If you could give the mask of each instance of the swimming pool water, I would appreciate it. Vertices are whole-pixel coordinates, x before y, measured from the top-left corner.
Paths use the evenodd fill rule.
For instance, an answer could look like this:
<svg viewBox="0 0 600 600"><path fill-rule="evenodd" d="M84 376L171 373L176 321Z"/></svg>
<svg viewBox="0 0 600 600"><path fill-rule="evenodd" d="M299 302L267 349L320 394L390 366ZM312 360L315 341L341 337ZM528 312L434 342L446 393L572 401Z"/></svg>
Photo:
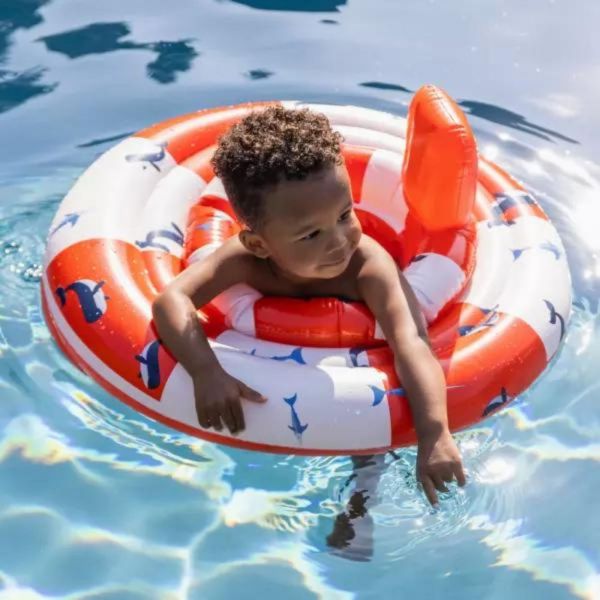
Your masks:
<svg viewBox="0 0 600 600"><path fill-rule="evenodd" d="M599 150L600 52L594 42L600 7L588 2L492 0L484 7L473 0L454 3L376 0L181 0L171 6L157 0L82 2L74 0L5 0L0 7L0 519L0 599L251 599L263 597L355 599L420 598L600 598L600 515L596 505L600 478L599 344L600 252L600 181ZM348 496L349 458L282 457L236 450L187 437L137 415L83 376L55 347L40 314L39 283L45 234L60 200L83 169L114 142L152 122L201 108L252 100L282 98L363 105L404 115L412 92L425 82L437 83L458 99L473 124L481 151L524 181L536 194L563 237L572 271L575 306L563 351L536 384L506 410L457 436L470 477L466 489L452 489L437 512L430 511L414 480L415 449L400 450L389 462L373 509L372 558L358 563L328 552L325 540Z"/></svg>

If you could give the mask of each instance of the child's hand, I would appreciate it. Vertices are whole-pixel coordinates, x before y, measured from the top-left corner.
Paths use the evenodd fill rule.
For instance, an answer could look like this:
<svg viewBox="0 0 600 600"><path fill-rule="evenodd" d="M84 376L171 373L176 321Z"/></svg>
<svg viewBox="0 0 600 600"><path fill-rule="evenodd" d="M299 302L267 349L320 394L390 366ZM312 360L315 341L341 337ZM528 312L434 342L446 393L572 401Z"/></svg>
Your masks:
<svg viewBox="0 0 600 600"><path fill-rule="evenodd" d="M443 432L430 435L423 435L419 438L417 460L417 478L421 483L429 502L435 507L438 503L437 490L441 492L448 492L445 483L450 482L456 477L459 486L464 486L466 481L460 454L452 436L446 428Z"/></svg>
<svg viewBox="0 0 600 600"><path fill-rule="evenodd" d="M254 402L265 402L266 398L240 381L226 373L221 367L214 369L206 370L196 373L193 377L195 403L199 424L205 428L213 427L216 431L221 431L224 423L232 434L236 434L244 430L245 426L244 417L241 402L242 398Z"/></svg>

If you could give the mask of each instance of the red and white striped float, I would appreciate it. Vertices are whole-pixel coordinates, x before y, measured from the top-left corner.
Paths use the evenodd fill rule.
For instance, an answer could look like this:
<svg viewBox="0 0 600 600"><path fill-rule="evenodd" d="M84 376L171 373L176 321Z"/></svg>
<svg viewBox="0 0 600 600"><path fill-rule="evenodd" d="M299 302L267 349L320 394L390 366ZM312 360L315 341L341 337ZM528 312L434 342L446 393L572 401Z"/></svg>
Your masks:
<svg viewBox="0 0 600 600"><path fill-rule="evenodd" d="M215 354L225 369L268 397L267 404L245 403L246 430L236 436L199 427L195 411L191 379L159 341L152 323L151 304L159 292L192 260L201 260L239 227L209 161L219 136L243 116L267 104L250 104L202 111L163 122L131 136L104 154L83 174L61 204L48 236L42 285L43 308L50 330L66 355L107 390L142 413L172 427L207 440L263 451L305 454L351 454L376 452L416 442L410 409L393 367L393 358L369 312L361 304L332 299L267 298L244 286L233 287L198 312ZM560 346L570 310L570 280L564 249L555 229L531 194L494 164L477 155L470 129L458 107L438 89L428 85L415 95L407 120L387 113L350 106L310 105L285 101L285 106L307 106L325 114L345 139L344 152L357 211L365 232L376 238L395 257L415 291L429 324L430 341L447 375L449 421L453 431L475 423L522 392L539 376Z"/></svg>

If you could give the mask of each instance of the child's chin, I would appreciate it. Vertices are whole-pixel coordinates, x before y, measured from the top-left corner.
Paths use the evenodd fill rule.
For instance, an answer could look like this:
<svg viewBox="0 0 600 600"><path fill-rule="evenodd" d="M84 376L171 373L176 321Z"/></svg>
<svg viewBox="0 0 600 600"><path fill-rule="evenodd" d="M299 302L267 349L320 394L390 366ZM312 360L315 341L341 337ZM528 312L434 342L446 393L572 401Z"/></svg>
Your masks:
<svg viewBox="0 0 600 600"><path fill-rule="evenodd" d="M348 265L348 259L336 264L323 265L320 269L320 276L324 278L332 278L338 276L344 272Z"/></svg>

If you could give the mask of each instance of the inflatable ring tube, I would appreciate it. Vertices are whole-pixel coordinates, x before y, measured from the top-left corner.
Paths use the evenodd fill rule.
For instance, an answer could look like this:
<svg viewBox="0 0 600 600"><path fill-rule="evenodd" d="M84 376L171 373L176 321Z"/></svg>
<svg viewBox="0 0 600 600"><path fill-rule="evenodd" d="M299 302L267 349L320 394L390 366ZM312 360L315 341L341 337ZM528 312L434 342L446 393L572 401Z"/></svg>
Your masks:
<svg viewBox="0 0 600 600"><path fill-rule="evenodd" d="M42 305L51 333L70 359L114 395L141 412L169 426L204 439L250 449L297 454L349 454L379 452L416 441L408 403L393 368L393 358L387 346L338 348L303 347L261 340L230 329L220 311L208 305L199 314L214 351L225 369L269 397L265 405L245 403L246 431L236 436L199 427L195 413L191 379L158 340L151 319L151 305L158 292L183 268L185 230L190 209L197 204L210 179L205 160L218 136L255 106L249 105L193 113L152 127L124 140L104 154L81 176L61 204L49 231L42 282ZM498 167L479 157L476 200L471 214L477 229L476 261L472 277L464 291L430 327L430 338L447 375L449 423L453 430L469 426L513 399L537 378L560 347L570 309L570 280L562 241L533 197ZM405 119L365 108L317 106L352 143L403 153L405 141Z"/></svg>
<svg viewBox="0 0 600 600"><path fill-rule="evenodd" d="M367 189L371 196L361 194L354 197L355 207L364 232L382 243L402 268L416 295L427 322L431 322L451 304L469 280L474 267L475 229L471 222L458 229L430 232L408 215L398 180L401 170L398 163L388 160L382 167L379 153L371 149L367 170L361 172L362 178L376 182L377 189ZM298 299L275 297L266 297L245 285L237 285L212 301L212 306L220 311L228 327L259 339L303 346L340 347L381 345L384 341L383 334L364 304L331 298ZM203 260L221 245L226 238L241 230L220 181L215 178L209 183L196 206L191 209L186 236L186 265ZM387 214L371 200L378 197L386 198ZM347 164L355 149L346 146L343 151ZM356 190L356 171L349 168L352 186Z"/></svg>

